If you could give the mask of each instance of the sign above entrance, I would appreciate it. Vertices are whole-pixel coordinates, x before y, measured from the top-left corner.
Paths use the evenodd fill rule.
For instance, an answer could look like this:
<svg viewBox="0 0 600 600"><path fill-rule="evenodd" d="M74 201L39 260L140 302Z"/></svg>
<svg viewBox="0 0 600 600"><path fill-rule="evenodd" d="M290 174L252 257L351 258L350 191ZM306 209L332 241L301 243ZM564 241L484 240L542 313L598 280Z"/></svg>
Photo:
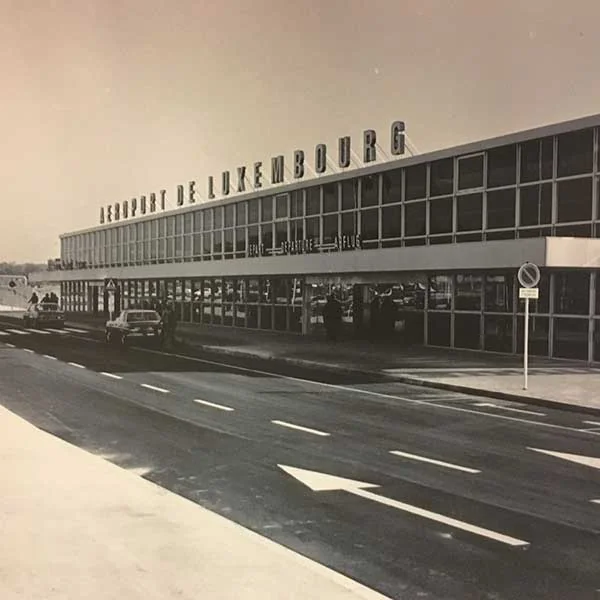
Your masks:
<svg viewBox="0 0 600 600"><path fill-rule="evenodd" d="M537 265L533 263L525 262L519 269L518 274L518 278L519 282L523 287L527 288L531 288L535 287L539 283L540 277L540 271Z"/></svg>

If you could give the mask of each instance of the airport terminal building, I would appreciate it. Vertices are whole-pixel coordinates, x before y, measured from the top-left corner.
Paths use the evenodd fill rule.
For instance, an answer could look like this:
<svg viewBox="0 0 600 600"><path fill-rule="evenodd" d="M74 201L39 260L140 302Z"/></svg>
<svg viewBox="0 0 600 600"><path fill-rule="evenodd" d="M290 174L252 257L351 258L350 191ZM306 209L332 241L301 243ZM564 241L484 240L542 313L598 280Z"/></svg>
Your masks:
<svg viewBox="0 0 600 600"><path fill-rule="evenodd" d="M174 301L182 321L220 326L310 333L322 328L322 310L327 293L334 292L343 305L344 336L350 339L383 334L402 344L421 344L514 353L523 351L523 303L518 297L517 269L527 260L540 266L539 300L531 303L530 350L533 354L600 362L600 155L600 114L423 155L400 158L298 181L296 152L292 182L245 192L244 171L240 171L236 194L193 204L194 186L178 189L179 208L164 212L147 212L145 198L138 203L145 214L123 220L124 206L103 213L104 225L61 235L61 258L50 262L48 272L35 274L34 280L60 283L65 310L107 314L109 307L150 306L167 299ZM393 321L384 331L375 316L383 298L394 306ZM318 145L314 164L327 161ZM223 193L235 186L223 175ZM251 183L259 183L255 164ZM211 177L208 197L215 196ZM153 211L157 201L153 193L151 199Z"/></svg>

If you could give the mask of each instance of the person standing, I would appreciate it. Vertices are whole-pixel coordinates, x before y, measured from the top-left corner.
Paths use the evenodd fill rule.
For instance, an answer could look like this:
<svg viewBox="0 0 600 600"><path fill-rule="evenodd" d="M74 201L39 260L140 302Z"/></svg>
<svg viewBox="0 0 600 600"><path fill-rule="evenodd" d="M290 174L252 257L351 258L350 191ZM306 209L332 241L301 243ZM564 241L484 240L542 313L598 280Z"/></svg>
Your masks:
<svg viewBox="0 0 600 600"><path fill-rule="evenodd" d="M29 300L29 304L32 305L34 305L38 303L39 301L39 299L36 292L34 291L31 296Z"/></svg>

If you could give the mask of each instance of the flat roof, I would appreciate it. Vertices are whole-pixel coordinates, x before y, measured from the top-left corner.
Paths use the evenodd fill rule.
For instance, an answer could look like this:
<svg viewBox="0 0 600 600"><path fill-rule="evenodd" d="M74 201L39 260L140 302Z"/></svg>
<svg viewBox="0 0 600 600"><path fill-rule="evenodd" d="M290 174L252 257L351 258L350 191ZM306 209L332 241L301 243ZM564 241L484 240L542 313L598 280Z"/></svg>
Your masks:
<svg viewBox="0 0 600 600"><path fill-rule="evenodd" d="M60 235L60 239L73 236L131 224L144 222L158 218L193 212L201 208L210 208L266 196L284 194L296 190L383 172L451 157L472 154L493 148L522 142L538 138L543 138L573 131L600 126L600 113L584 117L528 129L417 155L395 159L337 173L287 183L271 185L250 192L235 194L229 197L191 204L139 217L132 218L65 233Z"/></svg>

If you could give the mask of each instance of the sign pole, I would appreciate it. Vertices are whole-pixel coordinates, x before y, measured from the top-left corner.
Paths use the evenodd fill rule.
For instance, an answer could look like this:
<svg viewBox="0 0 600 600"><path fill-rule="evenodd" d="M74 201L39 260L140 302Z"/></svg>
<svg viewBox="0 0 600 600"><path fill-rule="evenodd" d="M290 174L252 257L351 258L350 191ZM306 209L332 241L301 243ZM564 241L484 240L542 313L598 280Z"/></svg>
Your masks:
<svg viewBox="0 0 600 600"><path fill-rule="evenodd" d="M525 300L524 334L524 390L528 390L528 352L529 330L529 300L528 296Z"/></svg>

